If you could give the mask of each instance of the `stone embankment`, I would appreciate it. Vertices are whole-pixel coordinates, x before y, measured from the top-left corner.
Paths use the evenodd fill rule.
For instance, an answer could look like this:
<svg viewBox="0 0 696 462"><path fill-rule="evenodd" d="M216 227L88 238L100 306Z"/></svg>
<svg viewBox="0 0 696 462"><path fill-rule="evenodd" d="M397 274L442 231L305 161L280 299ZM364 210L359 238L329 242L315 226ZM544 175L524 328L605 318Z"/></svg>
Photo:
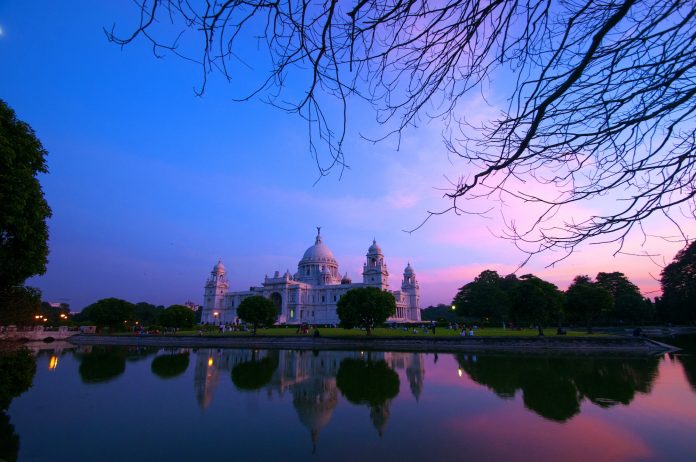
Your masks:
<svg viewBox="0 0 696 462"><path fill-rule="evenodd" d="M640 354L653 355L678 350L678 348L643 337L600 336L596 337L488 337L442 338L366 337L301 337L259 336L255 337L215 336L123 336L78 335L70 338L69 342L80 345L122 345L163 347L284 349L307 350L354 350L428 352L489 351L505 352L582 354L593 353Z"/></svg>

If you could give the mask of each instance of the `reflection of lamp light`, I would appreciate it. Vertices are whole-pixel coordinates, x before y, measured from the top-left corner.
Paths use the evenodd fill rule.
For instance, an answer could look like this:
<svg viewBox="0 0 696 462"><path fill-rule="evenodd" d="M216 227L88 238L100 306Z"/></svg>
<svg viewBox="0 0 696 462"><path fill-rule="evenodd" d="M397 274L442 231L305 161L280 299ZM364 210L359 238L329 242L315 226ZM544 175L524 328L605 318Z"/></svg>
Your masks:
<svg viewBox="0 0 696 462"><path fill-rule="evenodd" d="M49 370L53 370L57 368L58 361L58 357L54 355L55 356L51 356L49 363Z"/></svg>
<svg viewBox="0 0 696 462"><path fill-rule="evenodd" d="M208 367L212 367L214 363L213 358L214 357L209 357L208 360Z"/></svg>
<svg viewBox="0 0 696 462"><path fill-rule="evenodd" d="M460 368L458 368L457 372L459 377L462 377L463 373L462 369Z"/></svg>

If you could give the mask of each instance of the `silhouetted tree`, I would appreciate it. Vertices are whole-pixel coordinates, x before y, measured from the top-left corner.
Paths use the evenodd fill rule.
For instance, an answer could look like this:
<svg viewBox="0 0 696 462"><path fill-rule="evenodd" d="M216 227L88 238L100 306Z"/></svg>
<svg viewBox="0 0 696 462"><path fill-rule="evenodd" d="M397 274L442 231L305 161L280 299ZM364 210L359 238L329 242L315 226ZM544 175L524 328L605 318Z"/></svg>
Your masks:
<svg viewBox="0 0 696 462"><path fill-rule="evenodd" d="M513 289L517 282L517 278L513 275L509 275L503 278L494 270L484 270L471 282L460 288L452 303L456 306L456 310L459 315L494 320L507 320L512 302L510 297Z"/></svg>
<svg viewBox="0 0 696 462"><path fill-rule="evenodd" d="M652 316L647 311L647 307L638 287L634 284L622 272L615 272L609 273L601 272L596 275L596 284L610 292L614 300L613 309L609 314L610 318L616 321L634 323L647 321Z"/></svg>
<svg viewBox="0 0 696 462"><path fill-rule="evenodd" d="M521 229L510 219L510 237L529 243L530 253L556 247L569 251L585 240L622 242L635 226L647 226L646 217L673 212L696 218L695 189L691 187L696 166L696 133L693 109L696 96L693 37L696 22L692 2L681 0L585 0L569 2L497 0L482 3L478 0L355 0L350 2L298 0L227 2L152 0L139 2L138 23L123 36L106 30L109 39L122 47L140 37L158 57L169 52L201 65L201 94L209 74L216 70L243 88L240 100L259 96L282 109L299 114L309 123L310 147L322 175L345 163L343 147L351 105L366 102L376 109L378 122L387 124L387 132L401 134L407 127L434 119L442 122L445 147L475 167L465 174L455 172L446 196L452 203L441 211L472 212L469 199L484 196L535 204L543 209L527 229ZM496 78L513 84L498 90L508 105L483 123L468 118L469 96L483 90ZM569 205L593 200L611 193L615 205L604 212L589 214L560 222L547 220ZM247 46L260 40L268 68L246 70L245 62L258 62L258 48ZM317 138L326 142L328 158L317 151ZM255 77L258 83L250 92L243 83Z"/></svg>
<svg viewBox="0 0 696 462"><path fill-rule="evenodd" d="M671 263L664 268L661 274L661 283L663 294L661 301L661 309L665 318L675 322L696 322L696 241L694 241L678 252Z"/></svg>
<svg viewBox="0 0 696 462"><path fill-rule="evenodd" d="M193 326L195 319L195 313L188 307L181 305L172 305L161 312L159 318L160 324L166 327L181 328L189 328Z"/></svg>
<svg viewBox="0 0 696 462"><path fill-rule="evenodd" d="M603 313L607 313L611 311L613 307L613 297L609 291L593 282L588 276L576 276L566 292L565 303L565 311L568 316L577 320L581 320L586 324L588 333L592 333L592 321Z"/></svg>
<svg viewBox="0 0 696 462"><path fill-rule="evenodd" d="M251 296L243 300L240 304L237 310L238 317L244 322L252 324L253 328L253 334L256 335L258 326L268 326L272 325L276 322L278 315L278 310L272 301L262 296Z"/></svg>
<svg viewBox="0 0 696 462"><path fill-rule="evenodd" d="M512 291L511 317L517 321L523 321L530 322L536 325L538 329L539 336L544 336L543 329L550 322L559 318L563 304L563 295L556 286L533 275L529 274L520 277L519 282Z"/></svg>
<svg viewBox="0 0 696 462"><path fill-rule="evenodd" d="M134 317L134 307L132 303L115 298L102 299L86 307L74 317L77 322L91 322L99 326L108 326L112 331L123 329Z"/></svg>
<svg viewBox="0 0 696 462"><path fill-rule="evenodd" d="M354 288L347 292L338 300L336 311L342 326L348 329L355 327L366 328L366 335L371 335L372 328L385 322L389 317L394 315L396 311L396 304L394 296L389 292L383 291L375 287Z"/></svg>
<svg viewBox="0 0 696 462"><path fill-rule="evenodd" d="M51 211L46 201L37 174L48 172L45 160L46 151L30 126L16 118L15 112L0 99L0 292L21 284L31 276L45 274L48 252L48 229L46 221L51 215Z"/></svg>
<svg viewBox="0 0 696 462"><path fill-rule="evenodd" d="M41 290L32 287L20 286L14 286L0 290L0 325L8 325L27 326L35 322L34 316L41 312Z"/></svg>

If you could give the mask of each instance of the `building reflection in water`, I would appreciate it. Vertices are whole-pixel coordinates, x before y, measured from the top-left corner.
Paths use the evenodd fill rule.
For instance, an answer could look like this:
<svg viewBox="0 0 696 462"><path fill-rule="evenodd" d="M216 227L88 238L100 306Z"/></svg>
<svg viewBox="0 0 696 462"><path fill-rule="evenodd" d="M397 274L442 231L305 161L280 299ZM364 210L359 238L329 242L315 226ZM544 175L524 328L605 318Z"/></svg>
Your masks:
<svg viewBox="0 0 696 462"><path fill-rule="evenodd" d="M280 351L217 349L199 349L196 353L194 384L197 402L204 409L210 405L222 375L231 374L234 385L240 390L263 389L271 396L275 394L282 396L289 392L300 422L309 432L312 443L315 448L321 430L328 425L338 404L341 391L337 385L337 376L344 360L361 361L371 363L384 362L389 371L396 376L396 393L385 400L367 400L363 402L370 407L370 418L378 433L382 435L388 421L392 399L398 394L398 377L394 371L402 371L409 383L411 393L417 401L423 390L425 372L424 355L418 353L337 351L304 351L284 350ZM275 368L271 374L269 367Z"/></svg>

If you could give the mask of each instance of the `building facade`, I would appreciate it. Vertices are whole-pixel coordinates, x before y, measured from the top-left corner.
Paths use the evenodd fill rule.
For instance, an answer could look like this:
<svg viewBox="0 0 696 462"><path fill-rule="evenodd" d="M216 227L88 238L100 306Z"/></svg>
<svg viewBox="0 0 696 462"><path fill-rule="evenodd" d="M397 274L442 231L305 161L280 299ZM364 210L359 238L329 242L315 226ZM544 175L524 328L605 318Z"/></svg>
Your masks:
<svg viewBox="0 0 696 462"><path fill-rule="evenodd" d="M260 295L270 299L279 310L278 323L297 324L303 323L314 324L330 324L339 322L336 310L336 305L341 296L353 288L366 287L375 287L393 294L396 301L396 314L388 320L396 322L416 322L421 321L419 303L419 287L414 270L409 263L403 273L400 290L390 290L388 269L381 248L374 240L367 252L362 274L362 282L353 283L346 273L341 277L338 264L332 252L324 243L318 227L314 245L308 248L299 263L297 272L292 274L288 271L281 275L277 270L272 278L267 276L260 287L252 287L247 291L230 292L224 264L220 261L215 265L205 286L203 308L201 322L211 324L235 323L237 319L237 308L244 298L256 295Z"/></svg>

